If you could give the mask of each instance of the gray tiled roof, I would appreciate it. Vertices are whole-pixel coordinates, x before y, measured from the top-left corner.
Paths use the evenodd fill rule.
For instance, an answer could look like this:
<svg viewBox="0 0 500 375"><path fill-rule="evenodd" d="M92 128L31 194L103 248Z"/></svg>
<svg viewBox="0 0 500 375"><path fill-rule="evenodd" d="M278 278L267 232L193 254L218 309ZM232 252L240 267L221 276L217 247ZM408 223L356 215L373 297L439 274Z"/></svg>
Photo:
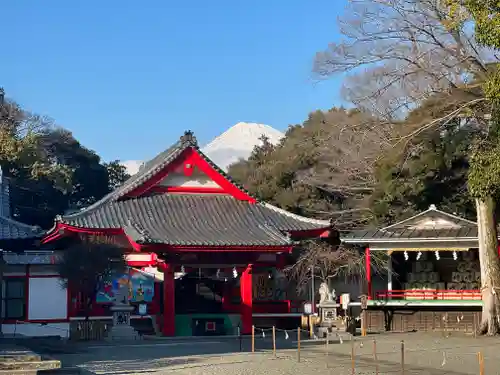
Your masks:
<svg viewBox="0 0 500 375"><path fill-rule="evenodd" d="M251 203L238 200L231 196L218 195L162 194L108 203L71 215L58 218L62 222L73 226L91 228L122 228L135 240L140 243L162 243L170 245L199 246L283 246L291 244L291 240L287 237L287 232L325 228L325 223L300 217L262 203Z"/></svg>
<svg viewBox="0 0 500 375"><path fill-rule="evenodd" d="M231 196L215 195L188 195L168 194L126 199L127 194L140 186L178 157L188 148L192 148L219 173L238 188L251 196L249 192L231 178L200 151L195 137L189 130L171 147L143 165L138 172L115 190L94 204L79 212L56 218L57 221L80 227L93 228L123 228L129 236L141 243L161 243L175 245L195 246L200 245L219 246L283 246L291 243L287 236L289 232L331 227L329 221L311 219L296 215L256 199L256 203L240 201Z"/></svg>
<svg viewBox="0 0 500 375"><path fill-rule="evenodd" d="M431 205L428 209L406 219L384 228L367 230L357 230L341 234L342 241L352 243L386 242L388 243L409 240L415 240L419 241L448 239L477 240L478 232L476 223L453 214L448 213L437 209L435 205Z"/></svg>
<svg viewBox="0 0 500 375"><path fill-rule="evenodd" d="M43 235L43 231L39 227L35 227L24 224L6 217L0 217L0 241L7 240L26 239L30 239L39 238Z"/></svg>

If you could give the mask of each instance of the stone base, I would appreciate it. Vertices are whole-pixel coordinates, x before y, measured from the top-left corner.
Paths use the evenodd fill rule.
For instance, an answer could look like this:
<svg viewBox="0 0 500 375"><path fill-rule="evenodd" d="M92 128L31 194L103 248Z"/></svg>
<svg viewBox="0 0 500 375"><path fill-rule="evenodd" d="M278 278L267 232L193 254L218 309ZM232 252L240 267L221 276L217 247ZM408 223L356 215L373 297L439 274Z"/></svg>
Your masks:
<svg viewBox="0 0 500 375"><path fill-rule="evenodd" d="M140 340L141 336L138 333L132 326L128 325L118 326L112 326L106 338L106 341L127 340Z"/></svg>

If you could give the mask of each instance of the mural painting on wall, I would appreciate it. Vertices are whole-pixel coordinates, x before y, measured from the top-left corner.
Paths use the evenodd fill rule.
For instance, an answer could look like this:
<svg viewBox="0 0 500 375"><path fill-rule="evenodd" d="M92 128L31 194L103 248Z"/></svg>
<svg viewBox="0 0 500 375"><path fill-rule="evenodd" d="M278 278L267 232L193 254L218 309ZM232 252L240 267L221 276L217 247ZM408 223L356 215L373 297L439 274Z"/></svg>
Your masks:
<svg viewBox="0 0 500 375"><path fill-rule="evenodd" d="M272 273L254 274L253 281L253 300L286 300L286 293L287 281L286 276L281 272L273 269Z"/></svg>
<svg viewBox="0 0 500 375"><path fill-rule="evenodd" d="M104 281L102 286L97 293L96 300L97 303L106 303L113 302L119 289L124 288L128 288L128 300L131 302L151 302L154 295L154 276L150 276L144 273L133 270L129 270L128 272L117 274Z"/></svg>

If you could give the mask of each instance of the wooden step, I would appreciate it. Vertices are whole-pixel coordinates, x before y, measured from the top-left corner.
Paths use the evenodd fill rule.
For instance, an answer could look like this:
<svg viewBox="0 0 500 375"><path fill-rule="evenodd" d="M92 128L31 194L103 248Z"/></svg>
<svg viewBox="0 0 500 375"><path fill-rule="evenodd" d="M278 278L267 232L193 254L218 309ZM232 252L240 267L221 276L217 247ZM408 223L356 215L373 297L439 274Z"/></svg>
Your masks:
<svg viewBox="0 0 500 375"><path fill-rule="evenodd" d="M0 370L42 370L57 369L61 367L61 362L58 360L43 360L39 361L22 361L24 362L18 361L6 362L0 363Z"/></svg>

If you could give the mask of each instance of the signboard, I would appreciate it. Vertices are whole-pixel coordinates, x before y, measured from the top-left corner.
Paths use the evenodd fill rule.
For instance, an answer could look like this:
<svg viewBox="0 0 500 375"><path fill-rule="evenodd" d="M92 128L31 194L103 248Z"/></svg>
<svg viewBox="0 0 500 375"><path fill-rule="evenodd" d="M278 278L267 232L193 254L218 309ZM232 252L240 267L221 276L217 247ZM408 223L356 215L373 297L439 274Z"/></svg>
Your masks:
<svg viewBox="0 0 500 375"><path fill-rule="evenodd" d="M341 295L341 302L342 308L343 310L347 310L350 302L350 295L349 293L345 293Z"/></svg>
<svg viewBox="0 0 500 375"><path fill-rule="evenodd" d="M141 303L143 304L139 304L138 309L138 314L142 316L147 314L147 304Z"/></svg>
<svg viewBox="0 0 500 375"><path fill-rule="evenodd" d="M304 304L304 313L307 314L312 314L312 304L308 302Z"/></svg>
<svg viewBox="0 0 500 375"><path fill-rule="evenodd" d="M366 295L361 295L360 298L361 305L361 309L365 310L366 308L367 310L368 302L368 296Z"/></svg>
<svg viewBox="0 0 500 375"><path fill-rule="evenodd" d="M98 292L96 298L96 303L109 303L114 301L119 289L124 288L128 288L128 300L131 302L151 302L154 296L154 276L150 275L131 269L128 272L112 276L109 280L105 280Z"/></svg>

